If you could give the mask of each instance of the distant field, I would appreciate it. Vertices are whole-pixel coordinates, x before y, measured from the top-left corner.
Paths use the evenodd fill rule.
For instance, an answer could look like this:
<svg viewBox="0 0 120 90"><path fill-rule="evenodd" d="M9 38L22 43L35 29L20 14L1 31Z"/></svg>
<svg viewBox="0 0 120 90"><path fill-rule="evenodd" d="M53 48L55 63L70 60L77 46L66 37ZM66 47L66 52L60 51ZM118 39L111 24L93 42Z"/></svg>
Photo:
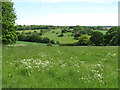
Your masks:
<svg viewBox="0 0 120 90"><path fill-rule="evenodd" d="M104 34L106 34L107 30L92 30L94 31L98 31Z"/></svg>
<svg viewBox="0 0 120 90"><path fill-rule="evenodd" d="M57 36L61 34L61 29L57 29L55 30L54 30L47 32L41 36L43 37L47 37L51 39L52 40L59 41L61 43L73 43L78 41L73 39L75 38L74 37L70 35L73 34L71 32L67 33L63 33L64 36L63 37L59 37ZM51 32L54 31L54 33ZM59 34L56 34L57 33Z"/></svg>
<svg viewBox="0 0 120 90"><path fill-rule="evenodd" d="M71 36L72 33L71 32L65 33L62 34L65 36L61 37L59 37L57 36L61 34L61 29L54 29L56 30L52 30L47 32L42 35L43 39L45 37L47 37L52 40L58 41L63 44L72 43L74 43L78 41L79 40L75 40L73 36ZM40 32L40 30L25 30L22 32L34 32L35 31ZM108 31L106 30L95 30L93 31L98 31L103 33L104 34ZM17 32L21 32L23 31L19 31ZM51 32L54 31L54 33ZM59 34L56 34L57 33Z"/></svg>
<svg viewBox="0 0 120 90"><path fill-rule="evenodd" d="M24 33L29 32L34 32L35 31L40 32L40 29L36 30L26 30L16 31L18 32L22 33L20 32L26 32Z"/></svg>
<svg viewBox="0 0 120 90"><path fill-rule="evenodd" d="M22 45L21 47L20 42L16 44L18 45L12 46L3 46L3 52L2 67L3 71L2 78L2 84L3 88L118 88L118 53L117 49L118 47L111 46L103 47L105 46L99 47L94 47L96 46L88 47L83 47L85 46L77 47L60 47L56 47L33 45Z"/></svg>

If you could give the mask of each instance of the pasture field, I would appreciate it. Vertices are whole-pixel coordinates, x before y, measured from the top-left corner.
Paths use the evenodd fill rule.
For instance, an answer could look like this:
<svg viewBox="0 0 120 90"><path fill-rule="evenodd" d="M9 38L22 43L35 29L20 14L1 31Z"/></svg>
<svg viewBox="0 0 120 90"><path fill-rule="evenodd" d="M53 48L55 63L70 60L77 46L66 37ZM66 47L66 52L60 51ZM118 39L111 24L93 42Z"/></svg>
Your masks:
<svg viewBox="0 0 120 90"><path fill-rule="evenodd" d="M55 29L57 30L52 30L47 32L42 35L42 37L47 37L52 40L58 41L63 44L72 43L77 42L77 40L74 40L74 37L70 35L73 34L71 32L67 33L63 33L64 36L63 37L59 37L57 36L61 34L61 29ZM54 33L51 32L54 31ZM57 33L59 34L56 34Z"/></svg>
<svg viewBox="0 0 120 90"><path fill-rule="evenodd" d="M94 31L98 31L104 34L105 35L107 31L108 30L92 30Z"/></svg>
<svg viewBox="0 0 120 90"><path fill-rule="evenodd" d="M19 33L24 32L26 32L24 33L29 32L34 32L35 31L40 32L40 29L36 30L20 30L16 32L21 32Z"/></svg>
<svg viewBox="0 0 120 90"><path fill-rule="evenodd" d="M2 67L3 71L2 80L3 84L3 88L117 88L118 86L118 47L111 46L101 47L94 46L88 47L89 46L84 47L84 46L79 47L60 46L56 47L52 46L53 47L47 46L31 45L27 44L22 46L18 44L17 46L17 44L13 46L3 46L3 58L2 63L3 63Z"/></svg>
<svg viewBox="0 0 120 90"><path fill-rule="evenodd" d="M40 37L44 37L42 38L47 37L52 40L58 41L63 44L74 43L79 41L77 40L75 40L73 36L71 36L72 33L71 32L63 33L64 36L63 37L59 37L57 36L61 34L61 29L54 29L45 33ZM26 32L24 33L29 32L34 32L35 31L40 32L40 30L25 30L22 32ZM106 30L92 30L94 31L98 31L103 33L104 34L108 31ZM20 32L20 33L23 31L18 31L16 32ZM53 32L54 30L54 34ZM57 35L57 33L58 33L58 34Z"/></svg>

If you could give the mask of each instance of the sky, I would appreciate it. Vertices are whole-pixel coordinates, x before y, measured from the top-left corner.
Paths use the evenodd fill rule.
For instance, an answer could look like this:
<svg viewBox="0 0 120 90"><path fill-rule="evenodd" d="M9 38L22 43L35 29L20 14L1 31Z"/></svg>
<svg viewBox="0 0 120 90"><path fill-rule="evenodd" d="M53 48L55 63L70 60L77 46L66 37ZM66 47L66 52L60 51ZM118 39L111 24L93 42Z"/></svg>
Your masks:
<svg viewBox="0 0 120 90"><path fill-rule="evenodd" d="M77 25L84 26L117 26L118 24L118 1L120 0L11 0L14 2L14 6L17 17L16 24L21 25L50 25L67 26L73 26Z"/></svg>

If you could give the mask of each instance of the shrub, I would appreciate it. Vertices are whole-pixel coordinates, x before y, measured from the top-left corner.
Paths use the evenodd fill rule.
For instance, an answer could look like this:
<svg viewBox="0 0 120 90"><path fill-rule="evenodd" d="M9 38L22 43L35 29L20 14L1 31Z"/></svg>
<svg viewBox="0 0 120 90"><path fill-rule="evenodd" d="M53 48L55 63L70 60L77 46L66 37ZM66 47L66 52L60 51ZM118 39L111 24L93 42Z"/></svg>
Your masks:
<svg viewBox="0 0 120 90"><path fill-rule="evenodd" d="M42 42L45 43L49 43L50 41L51 40L47 37L43 38Z"/></svg>
<svg viewBox="0 0 120 90"><path fill-rule="evenodd" d="M82 35L79 39L78 44L81 45L88 45L89 44L90 36L86 35Z"/></svg>
<svg viewBox="0 0 120 90"><path fill-rule="evenodd" d="M50 43L48 43L47 46L52 46L52 44Z"/></svg>
<svg viewBox="0 0 120 90"><path fill-rule="evenodd" d="M50 41L52 42L50 43L55 44L55 41L53 40Z"/></svg>
<svg viewBox="0 0 120 90"><path fill-rule="evenodd" d="M59 41L56 41L56 44L60 44Z"/></svg>
<svg viewBox="0 0 120 90"><path fill-rule="evenodd" d="M63 37L64 36L62 32L59 36L58 34L58 37Z"/></svg>
<svg viewBox="0 0 120 90"><path fill-rule="evenodd" d="M51 32L54 33L54 31Z"/></svg>

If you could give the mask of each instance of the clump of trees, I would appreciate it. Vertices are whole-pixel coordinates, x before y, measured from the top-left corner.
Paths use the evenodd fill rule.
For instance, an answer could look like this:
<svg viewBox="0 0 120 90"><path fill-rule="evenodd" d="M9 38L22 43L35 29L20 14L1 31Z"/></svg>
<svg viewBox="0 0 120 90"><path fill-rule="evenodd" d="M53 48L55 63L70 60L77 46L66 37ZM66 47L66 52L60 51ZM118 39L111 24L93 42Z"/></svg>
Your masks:
<svg viewBox="0 0 120 90"><path fill-rule="evenodd" d="M21 33L17 32L19 42L20 41L24 41L31 42L44 43L48 43L55 44L55 41L53 40L51 40L47 37L42 38L39 34L38 32L26 32L28 33L23 32Z"/></svg>
<svg viewBox="0 0 120 90"><path fill-rule="evenodd" d="M106 34L104 35L100 32L96 31L91 33L90 41L91 43L90 44L92 45L99 46L103 46L110 45L108 46L113 45L111 46L115 45L114 46L120 45L120 27L112 27L112 28L108 30Z"/></svg>
<svg viewBox="0 0 120 90"><path fill-rule="evenodd" d="M73 38L75 38L79 41L77 43L67 44L62 44L60 45L67 46L85 46L89 45L96 46L111 46L109 45L113 46L114 45L115 46L120 45L120 27L111 27L113 28L109 29L105 35L102 35L104 34L98 31L94 31L94 32L91 30L87 30L83 31L81 30L76 32L76 30L73 30L73 35L71 35L75 37Z"/></svg>
<svg viewBox="0 0 120 90"><path fill-rule="evenodd" d="M112 28L105 34L104 39L104 44L107 45L120 45L120 27L114 27Z"/></svg>

